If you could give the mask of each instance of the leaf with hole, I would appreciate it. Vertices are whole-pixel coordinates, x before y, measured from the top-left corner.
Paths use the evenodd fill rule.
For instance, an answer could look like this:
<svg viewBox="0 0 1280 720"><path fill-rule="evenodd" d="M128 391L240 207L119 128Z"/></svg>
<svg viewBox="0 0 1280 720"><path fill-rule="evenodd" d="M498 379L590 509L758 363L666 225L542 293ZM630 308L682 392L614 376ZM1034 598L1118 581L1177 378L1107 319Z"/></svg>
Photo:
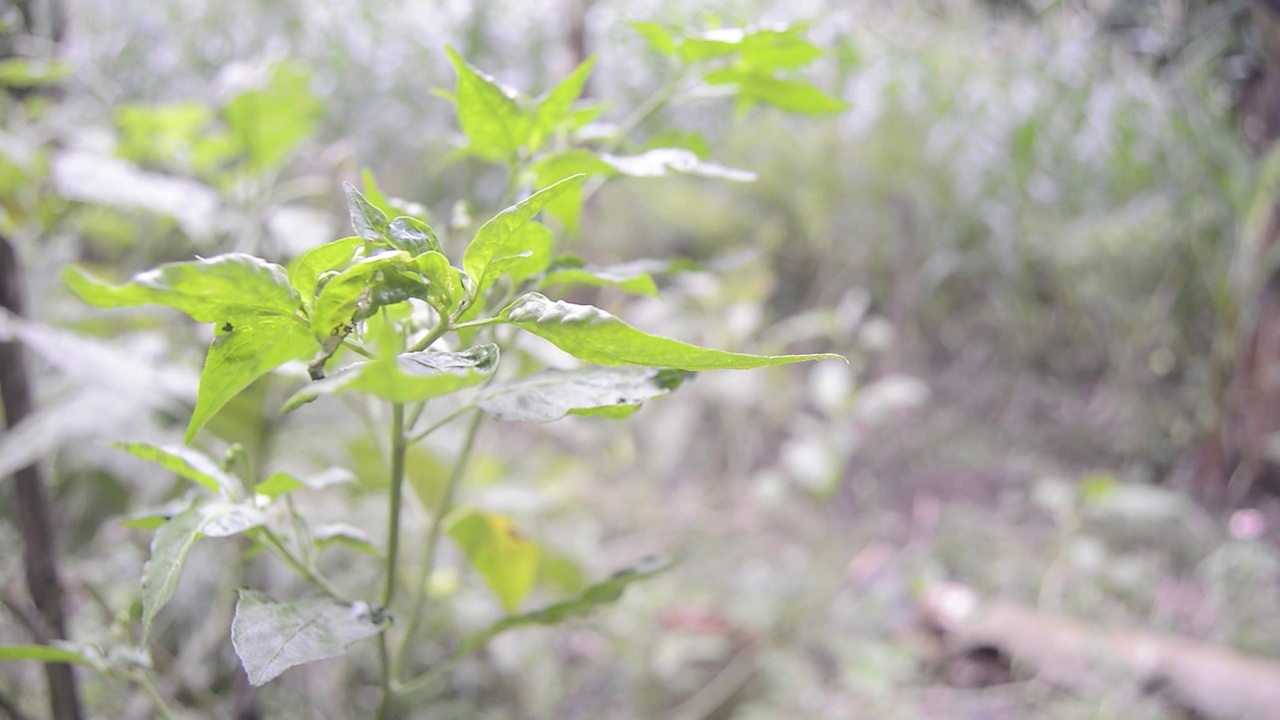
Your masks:
<svg viewBox="0 0 1280 720"><path fill-rule="evenodd" d="M275 602L263 593L241 589L232 624L232 644L252 685L259 686L269 682L291 667L345 654L351 644L381 633L389 624L389 620L363 603L349 605L326 598L308 599L290 603Z"/></svg>

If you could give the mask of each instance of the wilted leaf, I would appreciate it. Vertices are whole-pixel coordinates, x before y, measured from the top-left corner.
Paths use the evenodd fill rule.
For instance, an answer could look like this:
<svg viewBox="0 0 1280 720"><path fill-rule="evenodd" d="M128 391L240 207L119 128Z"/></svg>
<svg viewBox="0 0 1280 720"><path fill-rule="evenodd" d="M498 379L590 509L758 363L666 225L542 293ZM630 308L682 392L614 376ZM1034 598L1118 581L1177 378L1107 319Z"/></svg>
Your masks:
<svg viewBox="0 0 1280 720"><path fill-rule="evenodd" d="M480 574L508 612L514 612L531 589L536 578L539 553L538 546L520 534L509 517L468 508L462 508L452 513L448 523L448 532L461 549L472 567Z"/></svg>
<svg viewBox="0 0 1280 720"><path fill-rule="evenodd" d="M605 311L595 307L550 300L538 293L530 293L519 298L501 313L502 319L547 340L571 355L587 362L609 366L632 364L654 367L666 367L694 371L724 369L748 369L824 359L843 359L840 355L827 354L760 356L709 349L646 333L627 324Z"/></svg>
<svg viewBox="0 0 1280 720"><path fill-rule="evenodd" d="M303 600L293 603L276 603L261 592L241 589L232 626L232 643L252 685L263 685L293 666L342 655L355 642L376 635L388 626L387 618L379 617L364 602L349 606L327 598Z"/></svg>

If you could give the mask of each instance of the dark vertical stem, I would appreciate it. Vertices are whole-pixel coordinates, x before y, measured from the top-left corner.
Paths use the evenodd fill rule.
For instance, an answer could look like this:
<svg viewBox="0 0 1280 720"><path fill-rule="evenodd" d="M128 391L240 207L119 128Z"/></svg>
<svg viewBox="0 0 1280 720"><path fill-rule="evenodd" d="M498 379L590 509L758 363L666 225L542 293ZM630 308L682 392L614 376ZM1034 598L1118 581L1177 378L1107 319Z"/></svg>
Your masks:
<svg viewBox="0 0 1280 720"><path fill-rule="evenodd" d="M24 562L27 585L33 602L51 637L35 638L43 643L66 637L64 595L58 572L52 519L47 491L37 466L33 464L18 470L13 477L13 501L24 543ZM15 426L32 412L31 394L22 346L15 340L0 343L0 394L7 429ZM64 663L45 664L49 690L51 717L57 720L79 720L82 715L72 666ZM17 316L23 313L22 275L15 250L7 238L0 237L0 305Z"/></svg>

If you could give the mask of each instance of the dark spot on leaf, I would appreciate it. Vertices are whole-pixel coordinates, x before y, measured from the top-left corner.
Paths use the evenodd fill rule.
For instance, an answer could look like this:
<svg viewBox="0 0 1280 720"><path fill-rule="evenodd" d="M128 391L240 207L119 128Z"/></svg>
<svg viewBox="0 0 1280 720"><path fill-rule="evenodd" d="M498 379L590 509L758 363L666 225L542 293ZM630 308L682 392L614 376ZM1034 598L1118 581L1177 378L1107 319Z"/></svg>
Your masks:
<svg viewBox="0 0 1280 720"><path fill-rule="evenodd" d="M228 333L232 332L234 328L231 322L226 322L222 327L222 331Z"/></svg>

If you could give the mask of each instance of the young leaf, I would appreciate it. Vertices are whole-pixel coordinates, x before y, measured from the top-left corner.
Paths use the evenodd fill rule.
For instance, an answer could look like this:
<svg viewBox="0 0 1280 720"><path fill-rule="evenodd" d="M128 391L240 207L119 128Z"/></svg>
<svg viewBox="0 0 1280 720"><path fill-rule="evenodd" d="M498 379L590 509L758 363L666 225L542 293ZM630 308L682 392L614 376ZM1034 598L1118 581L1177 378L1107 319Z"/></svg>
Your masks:
<svg viewBox="0 0 1280 720"><path fill-rule="evenodd" d="M200 380L197 402L186 432L185 441L189 444L201 428L234 397L260 377L289 361L313 354L319 345L306 325L292 317L254 313L233 315L215 329L215 336L208 353Z"/></svg>
<svg viewBox="0 0 1280 720"><path fill-rule="evenodd" d="M358 236L367 242L376 243L382 243L388 240L389 221L386 215L379 209L372 204L349 183L344 182L343 187L346 195L349 214L353 228Z"/></svg>
<svg viewBox="0 0 1280 720"><path fill-rule="evenodd" d="M548 227L536 222L530 222L515 234L508 243L508 247L519 247L524 249L519 254L495 258L488 267L486 282L490 284L499 277L506 276L515 284L544 271L550 265L554 242L551 231Z"/></svg>
<svg viewBox="0 0 1280 720"><path fill-rule="evenodd" d="M452 313L461 301L463 296L463 289L458 271L451 265L446 257L439 251L429 251L414 258L413 266L428 282L428 291L427 302L435 308L442 316Z"/></svg>
<svg viewBox="0 0 1280 720"><path fill-rule="evenodd" d="M761 356L709 349L646 333L627 324L605 311L595 307L550 300L537 293L528 293L503 310L500 317L505 321L545 339L571 355L587 362L609 366L630 364L654 367L664 367L695 371L710 370L749 369L823 359L845 359L838 355L828 354Z"/></svg>
<svg viewBox="0 0 1280 720"><path fill-rule="evenodd" d="M389 620L362 603L348 605L326 598L310 599L292 603L276 603L261 592L241 589L232 624L232 643L252 685L261 686L291 667L344 654L351 644L382 632L388 625Z"/></svg>
<svg viewBox="0 0 1280 720"><path fill-rule="evenodd" d="M143 569L141 596L143 629L140 643L145 644L154 618L173 596L186 556L197 539L204 521L203 510L197 503L162 525L153 538L151 545L151 556Z"/></svg>
<svg viewBox="0 0 1280 720"><path fill-rule="evenodd" d="M570 619L587 616L598 607L616 602L628 586L638 581L652 577L672 567L670 561L662 558L649 558L628 569L617 572L607 580L591 586L573 599L552 605L540 610L501 619L484 630L466 637L453 657L455 660L470 654L496 636L507 630L528 625L541 625L548 626L560 624Z"/></svg>
<svg viewBox="0 0 1280 720"><path fill-rule="evenodd" d="M519 105L516 92L499 84L494 78L479 71L448 46L446 51L457 73L456 100L458 122L462 131L470 141L467 149L487 159L501 161L513 158L530 136L531 120Z"/></svg>
<svg viewBox="0 0 1280 720"><path fill-rule="evenodd" d="M236 478L226 472L213 460L201 452L183 447L163 447L142 443L130 443L118 442L111 446L139 458L158 465L177 474L185 479L198 483L216 495L222 495L226 497L236 497L240 489L240 483Z"/></svg>
<svg viewBox="0 0 1280 720"><path fill-rule="evenodd" d="M532 130L528 143L530 152L536 152L541 146L545 139L553 134L569 119L573 104L581 95L588 77L596 61L594 56L588 58L569 75L538 101L536 108Z"/></svg>
<svg viewBox="0 0 1280 720"><path fill-rule="evenodd" d="M361 237L348 237L325 244L307 251L296 257L289 265L287 274L290 284L299 294L307 307L311 307L319 286L319 278L323 273L343 270L352 263L358 250L365 244Z"/></svg>
<svg viewBox="0 0 1280 720"><path fill-rule="evenodd" d="M32 660L45 663L67 663L93 666L93 664L80 652L65 648L46 645L0 645L0 662L7 661Z"/></svg>
<svg viewBox="0 0 1280 720"><path fill-rule="evenodd" d="M514 612L532 587L537 575L539 548L518 532L510 518L499 514L487 513L471 508L460 508L450 515L447 528L451 536L461 549L472 567L480 574L508 612Z"/></svg>
<svg viewBox="0 0 1280 720"><path fill-rule="evenodd" d="M311 317L312 334L322 340L331 336L347 334L355 322L371 314L380 306L405 301L409 296L400 296L392 282L395 278L403 278L406 271L412 270L412 259L407 252L394 251L381 253L357 261L326 282L316 298ZM393 291L388 295L380 295L377 290Z"/></svg>
<svg viewBox="0 0 1280 720"><path fill-rule="evenodd" d="M825 93L811 84L803 81L778 78L771 75L728 68L710 73L703 79L709 84L733 84L738 86L738 102L740 107L748 107L757 103L767 104L789 112L813 115L839 113L849 108L848 103Z"/></svg>
<svg viewBox="0 0 1280 720"><path fill-rule="evenodd" d="M456 353L427 352L407 353L367 362L356 363L322 380L305 385L285 403L282 412L289 412L321 395L337 392L364 392L398 403L421 401L449 394L478 384L492 375L498 363L499 353L497 345L488 344L475 347Z"/></svg>
<svg viewBox="0 0 1280 720"><path fill-rule="evenodd" d="M262 495L272 499L306 487L301 481L287 473L277 472L255 485L254 490L254 495Z"/></svg>
<svg viewBox="0 0 1280 720"><path fill-rule="evenodd" d="M617 418L628 415L639 409L643 402L666 394L679 385L685 374L681 371L629 368L589 368L569 371L549 370L491 387L483 392L474 404L497 420L515 422L548 422L558 420L569 414Z"/></svg>
<svg viewBox="0 0 1280 720"><path fill-rule="evenodd" d="M744 37L740 45L737 66L745 70L770 74L779 71L795 70L808 65L822 56L824 51L800 37L808 28L803 25L795 25L785 29L759 29L749 33Z"/></svg>
<svg viewBox="0 0 1280 720"><path fill-rule="evenodd" d="M425 223L418 219L406 216L401 216L392 221L388 229L388 236L394 249L407 251L412 256L416 257L429 251L441 253L442 248L434 231Z"/></svg>
<svg viewBox="0 0 1280 720"><path fill-rule="evenodd" d="M758 176L752 172L728 167L700 160L693 151L682 148L658 148L649 150L639 155L632 156L602 155L601 159L622 174L634 177L661 177L673 172L741 182L754 182Z"/></svg>
<svg viewBox="0 0 1280 720"><path fill-rule="evenodd" d="M571 188L578 187L585 176L577 175L563 180L535 193L525 200L504 210L482 226L464 252L463 268L477 289L483 285L491 262L499 258L518 255L529 248L520 247L518 241L524 228L546 204Z"/></svg>
<svg viewBox="0 0 1280 720"><path fill-rule="evenodd" d="M322 548L331 544L340 544L372 556L381 557L380 553L366 533L360 529L344 523L327 523L316 526L313 531L314 538L318 546Z"/></svg>
<svg viewBox="0 0 1280 720"><path fill-rule="evenodd" d="M83 300L100 307L118 307L156 304L172 307L201 322L217 322L237 313L254 312L291 316L300 307L301 298L290 285L284 268L250 255L234 253L193 261L169 263L139 274L123 285L112 285L93 278L77 268L70 266L64 271L64 280Z"/></svg>

